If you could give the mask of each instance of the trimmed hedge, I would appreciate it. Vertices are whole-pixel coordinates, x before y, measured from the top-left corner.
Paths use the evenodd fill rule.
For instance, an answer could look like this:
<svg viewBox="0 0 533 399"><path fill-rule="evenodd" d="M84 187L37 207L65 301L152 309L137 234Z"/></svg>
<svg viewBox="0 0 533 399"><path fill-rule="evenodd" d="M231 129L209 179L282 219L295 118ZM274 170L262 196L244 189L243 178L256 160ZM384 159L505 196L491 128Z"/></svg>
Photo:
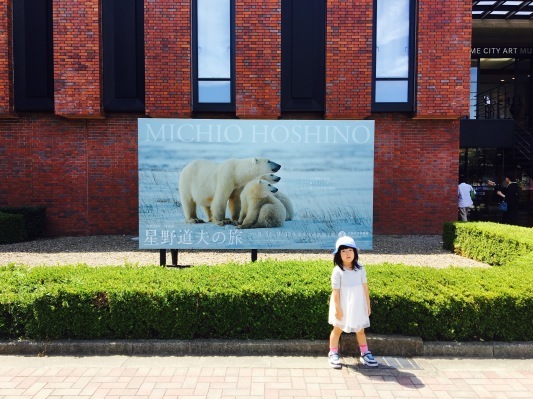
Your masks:
<svg viewBox="0 0 533 399"><path fill-rule="evenodd" d="M199 266L184 270L159 267L90 267L83 265L64 267L26 267L11 265L0 268L0 337L36 339L179 339L206 338L257 339L327 339L331 328L327 323L327 317L332 263L320 261L262 261L246 265ZM367 266L372 305L371 332L420 336L425 340L478 340L527 341L533 338L531 311L533 307L533 255L529 254L508 267L496 268L452 268L440 269L387 264Z"/></svg>
<svg viewBox="0 0 533 399"><path fill-rule="evenodd" d="M0 212L9 214L13 214L22 215L24 219L25 226L26 232L26 236L22 241L27 238L28 239L33 239L37 238L41 236L45 228L46 216L46 211L44 206L23 206L19 207L1 207ZM2 229L0 226L0 235Z"/></svg>
<svg viewBox="0 0 533 399"><path fill-rule="evenodd" d="M0 244L8 244L23 241L27 238L27 234L25 226L25 221L23 216L18 214L12 214L0 212Z"/></svg>
<svg viewBox="0 0 533 399"><path fill-rule="evenodd" d="M506 265L528 254L533 253L533 229L525 227L506 225L489 222L454 222L445 224L443 230L443 248L455 252L456 254L497 266Z"/></svg>

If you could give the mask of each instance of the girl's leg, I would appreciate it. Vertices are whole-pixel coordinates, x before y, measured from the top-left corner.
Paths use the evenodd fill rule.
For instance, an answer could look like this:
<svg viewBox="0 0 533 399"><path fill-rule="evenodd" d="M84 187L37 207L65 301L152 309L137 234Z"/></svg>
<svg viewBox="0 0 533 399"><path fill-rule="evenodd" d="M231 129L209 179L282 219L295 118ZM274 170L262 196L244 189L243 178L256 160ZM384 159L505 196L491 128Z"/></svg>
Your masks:
<svg viewBox="0 0 533 399"><path fill-rule="evenodd" d="M361 355L368 351L368 349L366 337L364 330L364 329L359 330L361 331L356 332L356 336L359 347L360 347Z"/></svg>
<svg viewBox="0 0 533 399"><path fill-rule="evenodd" d="M361 356L361 362L366 365L372 367L377 367L379 363L377 363L368 349L367 341L364 329L362 329L358 332L356 332L356 336L358 344L360 348Z"/></svg>
<svg viewBox="0 0 533 399"><path fill-rule="evenodd" d="M338 369L342 368L342 364L338 352L338 347L340 336L343 330L336 326L334 326L332 331L330 335L330 350L328 354L328 361L331 367Z"/></svg>
<svg viewBox="0 0 533 399"><path fill-rule="evenodd" d="M336 326L334 326L332 331L330 335L330 349L333 348L338 348L340 337L342 333L342 329Z"/></svg>
<svg viewBox="0 0 533 399"><path fill-rule="evenodd" d="M361 331L356 332L356 335L357 341L360 347L363 346L367 346L367 341L364 329L359 330Z"/></svg>

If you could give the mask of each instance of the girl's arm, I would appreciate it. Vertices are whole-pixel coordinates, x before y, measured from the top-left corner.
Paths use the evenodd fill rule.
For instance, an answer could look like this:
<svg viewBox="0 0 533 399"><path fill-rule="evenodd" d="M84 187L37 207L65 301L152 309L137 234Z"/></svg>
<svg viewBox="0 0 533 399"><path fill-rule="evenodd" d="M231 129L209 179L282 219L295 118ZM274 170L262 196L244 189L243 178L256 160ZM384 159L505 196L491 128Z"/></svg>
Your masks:
<svg viewBox="0 0 533 399"><path fill-rule="evenodd" d="M340 289L333 289L333 299L335 307L335 316L337 320L342 320L343 316L343 314L340 303Z"/></svg>
<svg viewBox="0 0 533 399"><path fill-rule="evenodd" d="M368 310L368 314L370 317L371 312L371 308L369 294L368 284L367 283L363 283L363 287L366 299Z"/></svg>

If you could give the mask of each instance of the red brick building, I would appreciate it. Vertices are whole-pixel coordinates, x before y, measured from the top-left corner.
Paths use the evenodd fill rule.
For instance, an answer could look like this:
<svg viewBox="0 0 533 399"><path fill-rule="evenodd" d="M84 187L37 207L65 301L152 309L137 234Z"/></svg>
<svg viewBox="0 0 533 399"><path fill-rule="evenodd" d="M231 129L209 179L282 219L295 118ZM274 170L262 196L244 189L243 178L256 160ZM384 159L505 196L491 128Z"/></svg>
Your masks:
<svg viewBox="0 0 533 399"><path fill-rule="evenodd" d="M457 219L457 183L460 159L460 123L470 115L471 64L473 3L466 1L405 0L394 2L379 0L343 1L315 0L227 0L220 2L205 0L78 0L4 0L0 7L0 206L45 205L47 210L47 235L137 234L138 218L137 145L137 117L191 118L316 119L375 119L374 233L379 234L441 234L443 223ZM396 29L404 46L390 44L388 35ZM220 47L226 36L229 44L223 56ZM393 4L402 6L400 11L392 9Z"/></svg>

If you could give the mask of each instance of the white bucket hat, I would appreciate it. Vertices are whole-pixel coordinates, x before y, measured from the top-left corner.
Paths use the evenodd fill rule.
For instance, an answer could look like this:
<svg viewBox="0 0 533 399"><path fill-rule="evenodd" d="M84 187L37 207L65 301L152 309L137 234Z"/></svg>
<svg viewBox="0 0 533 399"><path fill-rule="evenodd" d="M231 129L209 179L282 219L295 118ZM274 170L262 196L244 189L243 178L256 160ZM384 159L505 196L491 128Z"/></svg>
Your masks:
<svg viewBox="0 0 533 399"><path fill-rule="evenodd" d="M351 237L347 236L341 236L336 242L336 247L334 251L333 250L333 254L337 253L340 246L344 246L353 248L354 250L358 251L358 249L356 245L354 240Z"/></svg>

